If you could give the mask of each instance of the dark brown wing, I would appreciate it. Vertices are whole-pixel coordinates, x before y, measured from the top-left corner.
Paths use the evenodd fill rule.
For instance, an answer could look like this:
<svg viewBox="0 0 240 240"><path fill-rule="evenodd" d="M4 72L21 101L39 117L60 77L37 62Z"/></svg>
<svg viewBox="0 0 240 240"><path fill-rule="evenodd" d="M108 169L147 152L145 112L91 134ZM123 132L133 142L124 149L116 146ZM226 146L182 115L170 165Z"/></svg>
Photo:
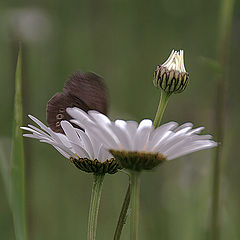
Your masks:
<svg viewBox="0 0 240 240"><path fill-rule="evenodd" d="M47 121L49 126L54 132L63 133L64 133L62 128L61 127L60 122L63 120L68 120L68 121L73 118L67 114L66 109L68 107L77 107L87 112L89 110L90 110L88 106L80 99L74 96L65 94L66 93L57 93L48 101L46 115L47 113ZM79 127L77 126L73 124L75 128L76 127Z"/></svg>
<svg viewBox="0 0 240 240"><path fill-rule="evenodd" d="M84 102L86 103L90 110L96 110L106 115L107 115L108 111L108 106L107 91L104 83L102 78L99 76L93 73L84 73L80 71L76 71L78 72L73 73L69 80L66 83L64 87L64 92L68 95L70 95L80 99Z"/></svg>

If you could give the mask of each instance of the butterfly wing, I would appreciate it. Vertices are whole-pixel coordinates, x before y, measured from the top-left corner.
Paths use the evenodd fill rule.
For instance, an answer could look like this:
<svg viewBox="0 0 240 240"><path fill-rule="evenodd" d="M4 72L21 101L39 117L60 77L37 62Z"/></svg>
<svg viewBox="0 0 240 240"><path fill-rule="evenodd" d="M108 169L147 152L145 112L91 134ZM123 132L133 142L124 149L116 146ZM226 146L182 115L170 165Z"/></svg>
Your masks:
<svg viewBox="0 0 240 240"><path fill-rule="evenodd" d="M76 71L70 78L69 81L67 81L64 87L64 93L74 96L80 99L84 102L86 103L90 110L96 110L106 115L107 115L108 111L108 105L107 92L106 87L102 78L94 73L84 73L80 71Z"/></svg>
<svg viewBox="0 0 240 240"><path fill-rule="evenodd" d="M73 118L66 112L66 108L71 107L77 107L87 112L89 110L91 110L89 108L82 100L70 95L66 95L65 93L57 93L50 99L47 105L47 109L46 113L47 117L47 121L50 128L55 132L60 133L64 133L60 123L63 120L67 120L69 121ZM75 125L74 125L74 127L79 127Z"/></svg>
<svg viewBox="0 0 240 240"><path fill-rule="evenodd" d="M93 73L85 73L78 71L74 73L66 83L64 87L64 93L58 93L53 96L49 101L47 105L46 116L47 114L47 121L50 128L55 132L64 133L61 127L60 122L63 120L70 120L73 118L66 113L66 108L71 107L78 107L86 112L89 110L96 110L104 114L107 114L108 107L107 100L107 92L102 78L97 75ZM75 128L79 126L73 124Z"/></svg>

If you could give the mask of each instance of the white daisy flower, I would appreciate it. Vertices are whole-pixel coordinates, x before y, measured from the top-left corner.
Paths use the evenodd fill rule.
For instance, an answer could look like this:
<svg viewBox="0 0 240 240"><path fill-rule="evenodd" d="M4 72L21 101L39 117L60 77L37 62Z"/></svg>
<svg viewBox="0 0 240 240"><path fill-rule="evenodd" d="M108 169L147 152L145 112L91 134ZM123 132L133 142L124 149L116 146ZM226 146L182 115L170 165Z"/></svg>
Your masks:
<svg viewBox="0 0 240 240"><path fill-rule="evenodd" d="M189 74L187 73L184 65L184 61L183 50L178 51L172 50L172 51L169 57L162 65L158 65L155 70L153 84L154 82L155 87L160 88L165 91L165 92L170 94L173 93L179 93L183 91L186 87L188 83Z"/></svg>
<svg viewBox="0 0 240 240"><path fill-rule="evenodd" d="M186 123L180 126L175 122L166 123L155 129L151 120L147 119L141 121L140 124L134 121L117 120L113 122L106 116L96 111L89 111L88 114L80 109L76 108L68 108L67 111L75 120L70 120L93 135L97 139L95 140L102 142L106 147L120 163L123 168L127 168L135 170L147 169L151 169L156 166L161 162L174 159L199 150L210 148L217 146L217 143L211 140L211 135L198 135L205 128L201 127L193 129L193 123Z"/></svg>
<svg viewBox="0 0 240 240"><path fill-rule="evenodd" d="M61 126L65 134L53 132L50 128L45 125L39 120L33 116L29 115L29 116L40 128L34 126L29 124L28 127L20 127L24 130L31 132L31 134L23 134L23 136L38 139L42 142L47 143L51 145L61 153L65 158L69 159L80 169L87 172L91 172L101 174L108 173L112 174L117 172L119 166L118 165L111 154L106 150L101 142L95 140L91 132L85 131L85 132L77 128L75 128L67 121L61 121Z"/></svg>

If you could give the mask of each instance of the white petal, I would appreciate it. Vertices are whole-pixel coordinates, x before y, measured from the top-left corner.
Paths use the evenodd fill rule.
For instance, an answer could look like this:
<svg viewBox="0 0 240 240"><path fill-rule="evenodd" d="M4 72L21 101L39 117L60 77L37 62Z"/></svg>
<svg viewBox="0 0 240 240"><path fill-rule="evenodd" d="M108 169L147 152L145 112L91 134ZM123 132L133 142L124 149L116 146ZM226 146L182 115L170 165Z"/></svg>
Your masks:
<svg viewBox="0 0 240 240"><path fill-rule="evenodd" d="M164 124L157 128L153 131L150 137L150 146L151 144L152 148L155 148L155 146L168 131L173 129L177 127L175 126L177 126L179 125L175 122L170 122L165 124Z"/></svg>
<svg viewBox="0 0 240 240"><path fill-rule="evenodd" d="M93 122L88 114L82 110L78 108L74 107L75 108L68 108L66 109L67 113L75 119L79 121L84 125L88 123L89 124L93 124Z"/></svg>
<svg viewBox="0 0 240 240"><path fill-rule="evenodd" d="M169 139L167 138L173 134L173 132L171 131L166 131L168 132L163 132L159 138L160 139L157 139L156 143L150 145L150 143L148 147L149 151L156 152L157 150L157 152L161 151L161 144L167 139Z"/></svg>
<svg viewBox="0 0 240 240"><path fill-rule="evenodd" d="M36 134L37 135L42 136L44 135L35 130L31 128L27 127L20 127L22 130L26 130ZM48 137L49 137L49 136L48 135Z"/></svg>
<svg viewBox="0 0 240 240"><path fill-rule="evenodd" d="M82 141L83 141L83 145L82 146L87 152L90 158L90 159L94 159L97 157L94 155L94 151L92 143L89 138L87 134L81 130L79 129L78 128L77 133Z"/></svg>
<svg viewBox="0 0 240 240"><path fill-rule="evenodd" d="M205 127L199 127L197 128L192 130L187 133L187 135L197 134L201 132L204 128Z"/></svg>
<svg viewBox="0 0 240 240"><path fill-rule="evenodd" d="M97 139L102 143L109 149L119 149L122 147L117 136L114 133L107 125L106 129L104 126L97 126L99 127L91 128L87 128L88 132L91 132L95 137Z"/></svg>
<svg viewBox="0 0 240 240"><path fill-rule="evenodd" d="M98 156L98 160L102 162L106 161L106 160L111 158L111 156L109 152L102 146L100 146Z"/></svg>
<svg viewBox="0 0 240 240"><path fill-rule="evenodd" d="M32 138L37 139L44 139L40 136L31 134L23 134L24 137Z"/></svg>
<svg viewBox="0 0 240 240"><path fill-rule="evenodd" d="M137 131L140 131L145 128L151 128L152 126L152 121L149 119L145 119L141 121L138 127Z"/></svg>
<svg viewBox="0 0 240 240"><path fill-rule="evenodd" d="M128 139L128 142L129 148L132 152L134 149L134 140L137 132L138 124L137 122L133 121L125 121L127 122L123 121L127 124L125 125L124 123L124 127L122 124L122 126L124 129L124 131Z"/></svg>
<svg viewBox="0 0 240 240"><path fill-rule="evenodd" d="M175 50L173 49L170 55L166 61L161 65L165 65L163 66L167 65L167 67L169 63L172 62L173 57L174 59Z"/></svg>
<svg viewBox="0 0 240 240"><path fill-rule="evenodd" d="M141 121L137 130L137 132L134 139L134 145L133 150L138 151L144 151L146 150L149 138L150 135L153 129L152 122L151 120L146 119Z"/></svg>
<svg viewBox="0 0 240 240"><path fill-rule="evenodd" d="M126 131L127 131L129 136L131 140L134 139L135 136L137 132L138 124L137 122L133 121L126 121Z"/></svg>
<svg viewBox="0 0 240 240"><path fill-rule="evenodd" d="M81 128L85 130L87 127L87 123L86 122L84 123L80 121L75 119L71 119L70 122L75 124Z"/></svg>
<svg viewBox="0 0 240 240"><path fill-rule="evenodd" d="M69 141L69 139L63 134L59 133L57 134L56 135L54 140L53 138L53 141L61 145L63 145L68 148L72 149L72 147Z"/></svg>
<svg viewBox="0 0 240 240"><path fill-rule="evenodd" d="M193 125L191 122L186 122L188 123L185 123L181 125L177 128L174 130L176 132L182 129L187 127L191 127L192 129Z"/></svg>
<svg viewBox="0 0 240 240"><path fill-rule="evenodd" d="M95 138L95 134L92 133L87 130L85 130L85 132L89 139L91 143L93 150L94 154L92 155L94 155L94 159L98 159L98 157L99 149L102 143L101 144L99 140ZM81 131L80 129L79 131Z"/></svg>
<svg viewBox="0 0 240 240"><path fill-rule="evenodd" d="M111 124L111 129L117 137L118 137L119 141L124 149L128 151L131 150L131 146L132 142L126 130L126 122L125 122L121 120L116 120L114 124Z"/></svg>
<svg viewBox="0 0 240 240"><path fill-rule="evenodd" d="M200 139L203 144L209 142L208 140L211 139L211 135L191 135L193 136L188 136L184 138L177 140L179 141L172 142L172 143L168 148L163 151L162 152L161 150L162 154L167 155L176 154L174 153L178 152L182 151L182 149L196 143L196 142L199 143ZM203 141L204 140L206 141Z"/></svg>
<svg viewBox="0 0 240 240"><path fill-rule="evenodd" d="M89 110L91 111L88 111L88 114L96 121L94 122L98 122L100 124L111 124L111 122L107 116L105 116L105 115L93 110Z"/></svg>
<svg viewBox="0 0 240 240"><path fill-rule="evenodd" d="M77 133L74 127L67 121L61 121L61 126L64 131L66 135L66 136L70 142L73 142L78 145L82 146L82 142L81 142Z"/></svg>
<svg viewBox="0 0 240 240"><path fill-rule="evenodd" d="M167 159L170 160L183 156L187 154L193 153L193 152L209 148L215 147L218 145L213 141L206 141L205 143L201 143L188 146L184 148L180 151L178 151L172 154L167 155Z"/></svg>
<svg viewBox="0 0 240 240"><path fill-rule="evenodd" d="M91 158L85 149L77 144L76 144L73 142L71 142L71 144L73 147L74 154L75 152L79 158L86 158L91 159Z"/></svg>
<svg viewBox="0 0 240 240"><path fill-rule="evenodd" d="M38 132L43 135L48 136L48 134L40 129L30 124L28 124L28 127L33 129L37 131Z"/></svg>
<svg viewBox="0 0 240 240"><path fill-rule="evenodd" d="M47 125L45 125L39 120L33 116L32 115L28 115L30 119L31 119L43 129L44 131L49 132L49 128L47 127L45 126Z"/></svg>
<svg viewBox="0 0 240 240"><path fill-rule="evenodd" d="M58 147L68 154L72 157L76 159L76 155L73 153L75 152L73 152L68 148L63 145L60 144L55 142L51 142L46 140L40 140L40 142L48 143L49 144L55 146L53 147Z"/></svg>
<svg viewBox="0 0 240 240"><path fill-rule="evenodd" d="M60 148L55 146L53 146L57 151L61 153L64 157L70 159L71 155L70 155L64 151Z"/></svg>
<svg viewBox="0 0 240 240"><path fill-rule="evenodd" d="M187 132L192 128L190 127L186 127L182 129L175 133L174 133L170 136L163 142L158 150L159 151L163 152L167 150L168 148L172 146L176 143L180 141L185 138L186 138L186 132Z"/></svg>

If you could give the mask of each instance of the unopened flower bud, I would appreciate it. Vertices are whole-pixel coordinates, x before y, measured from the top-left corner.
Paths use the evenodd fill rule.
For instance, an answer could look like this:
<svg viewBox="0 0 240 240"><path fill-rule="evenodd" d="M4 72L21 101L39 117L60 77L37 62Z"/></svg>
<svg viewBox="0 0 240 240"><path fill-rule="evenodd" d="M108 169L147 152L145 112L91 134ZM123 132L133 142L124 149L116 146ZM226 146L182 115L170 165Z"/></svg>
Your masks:
<svg viewBox="0 0 240 240"><path fill-rule="evenodd" d="M169 94L182 92L186 87L188 83L189 75L184 66L183 50L177 51L173 50L170 55L166 62L161 65L158 65L155 70L153 83L155 87L160 88L165 92Z"/></svg>

